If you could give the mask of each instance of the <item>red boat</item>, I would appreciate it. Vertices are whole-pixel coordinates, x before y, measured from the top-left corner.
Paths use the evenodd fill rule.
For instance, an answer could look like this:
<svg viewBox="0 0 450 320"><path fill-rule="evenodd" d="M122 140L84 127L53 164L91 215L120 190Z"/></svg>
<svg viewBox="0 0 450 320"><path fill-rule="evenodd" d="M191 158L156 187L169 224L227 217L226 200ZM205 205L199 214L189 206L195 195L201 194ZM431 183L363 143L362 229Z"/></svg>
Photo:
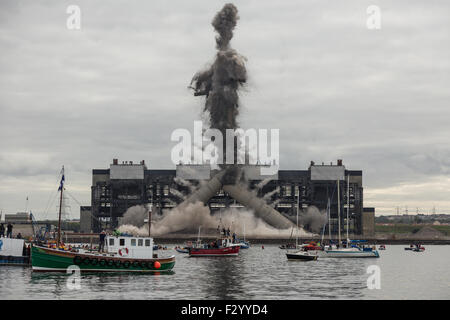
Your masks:
<svg viewBox="0 0 450 320"><path fill-rule="evenodd" d="M324 249L320 246L318 246L316 242L312 242L302 245L302 249L305 251L316 250L322 250Z"/></svg>
<svg viewBox="0 0 450 320"><path fill-rule="evenodd" d="M202 246L192 247L188 248L190 257L211 256L237 256L239 252L240 246L239 244L233 244L230 238L219 239L211 244L206 244Z"/></svg>
<svg viewBox="0 0 450 320"><path fill-rule="evenodd" d="M232 247L210 248L189 248L189 256L237 256L239 252L240 247L238 246L234 246Z"/></svg>

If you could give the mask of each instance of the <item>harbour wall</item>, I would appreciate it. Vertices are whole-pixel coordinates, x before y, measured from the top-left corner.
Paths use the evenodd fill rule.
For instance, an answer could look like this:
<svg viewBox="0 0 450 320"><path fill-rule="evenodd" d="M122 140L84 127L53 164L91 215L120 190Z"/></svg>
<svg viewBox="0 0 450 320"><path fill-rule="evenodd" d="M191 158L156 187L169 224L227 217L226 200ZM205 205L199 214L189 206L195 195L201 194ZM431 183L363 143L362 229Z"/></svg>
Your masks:
<svg viewBox="0 0 450 320"><path fill-rule="evenodd" d="M450 237L430 238L424 238L402 237L398 236L395 238L388 238L381 236L370 237L372 238L352 237L350 238L353 239L367 240L371 244L403 244L408 245L414 243L428 244L445 245L450 245ZM197 234L172 234L170 235L154 237L155 243L161 244L168 243L178 243L182 244L186 241L195 241L199 238ZM99 240L99 234L73 234L67 234L62 236L63 241L67 243L83 243L97 245ZM295 242L295 238L271 237L250 237L245 239L249 241L253 244L283 244ZM321 237L315 236L317 237L302 237L298 239L299 243L303 243L311 241L321 241ZM207 242L215 240L215 236L201 236L200 239L203 242ZM327 244L328 240L325 236L324 240Z"/></svg>

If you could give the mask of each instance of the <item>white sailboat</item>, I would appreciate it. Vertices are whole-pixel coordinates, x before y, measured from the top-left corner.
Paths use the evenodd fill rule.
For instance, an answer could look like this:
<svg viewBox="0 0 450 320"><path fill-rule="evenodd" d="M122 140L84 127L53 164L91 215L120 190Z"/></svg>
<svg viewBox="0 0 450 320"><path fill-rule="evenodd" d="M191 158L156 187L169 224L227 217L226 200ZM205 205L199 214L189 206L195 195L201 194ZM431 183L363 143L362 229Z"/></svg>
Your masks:
<svg viewBox="0 0 450 320"><path fill-rule="evenodd" d="M325 248L321 256L325 257L334 258L360 258L379 257L378 251L371 248L362 248L353 244L350 248L351 241L348 234L349 226L348 227L349 219L349 176L347 176L347 235L346 233L347 239L346 246L347 247L343 248L341 243L340 222L340 194L339 190L340 180L337 180L338 200L338 247L334 248Z"/></svg>
<svg viewBox="0 0 450 320"><path fill-rule="evenodd" d="M315 250L311 251L307 251L302 249L298 250L298 249L293 250L295 251L288 251L286 254L288 260L317 260L318 256L317 252ZM298 248L298 229L299 231L298 224L298 209L297 211L297 224L296 237L296 241L295 248Z"/></svg>

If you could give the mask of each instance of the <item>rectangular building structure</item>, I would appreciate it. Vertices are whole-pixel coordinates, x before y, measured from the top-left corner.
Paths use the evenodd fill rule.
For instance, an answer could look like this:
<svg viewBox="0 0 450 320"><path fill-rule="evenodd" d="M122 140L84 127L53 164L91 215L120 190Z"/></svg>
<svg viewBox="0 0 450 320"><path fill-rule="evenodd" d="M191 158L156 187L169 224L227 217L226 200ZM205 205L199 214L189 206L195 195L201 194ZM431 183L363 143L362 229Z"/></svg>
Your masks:
<svg viewBox="0 0 450 320"><path fill-rule="evenodd" d="M151 204L153 214L162 214L163 210L170 209L176 206L184 200L179 194L187 196L191 193L188 184L197 185L200 180L207 180L213 175L204 166L200 167L180 165L174 170L147 169L144 160L137 164L130 162L124 162L120 165L115 158L109 169L93 169L91 195L91 213L95 217L92 221L93 232L98 232L104 228L113 228L117 227L118 220L130 206ZM258 174L260 166L244 166L244 176L248 182L249 188L254 190L260 198L270 192L274 193L267 202L275 204L275 209L295 221L297 206L302 210L312 205L321 210L326 210L328 199L330 200L331 226L331 234L337 234L338 224L338 198L337 185L339 180L341 231L345 233L347 209L347 179L349 179L349 229L351 234L362 234L363 195L362 176L362 170L347 170L339 159L336 165L317 165L312 162L308 170L280 170L268 180ZM223 208L241 206L232 198L221 190L207 203L211 210L212 214ZM328 224L323 231L328 235Z"/></svg>

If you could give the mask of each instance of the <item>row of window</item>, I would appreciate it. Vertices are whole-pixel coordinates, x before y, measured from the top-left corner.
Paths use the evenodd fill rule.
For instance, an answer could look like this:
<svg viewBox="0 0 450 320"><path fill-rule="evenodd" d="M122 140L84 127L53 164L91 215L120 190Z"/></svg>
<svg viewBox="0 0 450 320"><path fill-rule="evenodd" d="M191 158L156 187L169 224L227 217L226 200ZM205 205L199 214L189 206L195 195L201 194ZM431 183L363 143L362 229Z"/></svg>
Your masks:
<svg viewBox="0 0 450 320"><path fill-rule="evenodd" d="M144 240L145 240L145 246L148 247L152 244L151 243L150 239L136 239L134 238L132 239L131 240L131 246L144 246ZM119 246L125 246L125 239L123 238L119 238ZM114 246L115 240L114 238L110 238L109 241L109 246Z"/></svg>

